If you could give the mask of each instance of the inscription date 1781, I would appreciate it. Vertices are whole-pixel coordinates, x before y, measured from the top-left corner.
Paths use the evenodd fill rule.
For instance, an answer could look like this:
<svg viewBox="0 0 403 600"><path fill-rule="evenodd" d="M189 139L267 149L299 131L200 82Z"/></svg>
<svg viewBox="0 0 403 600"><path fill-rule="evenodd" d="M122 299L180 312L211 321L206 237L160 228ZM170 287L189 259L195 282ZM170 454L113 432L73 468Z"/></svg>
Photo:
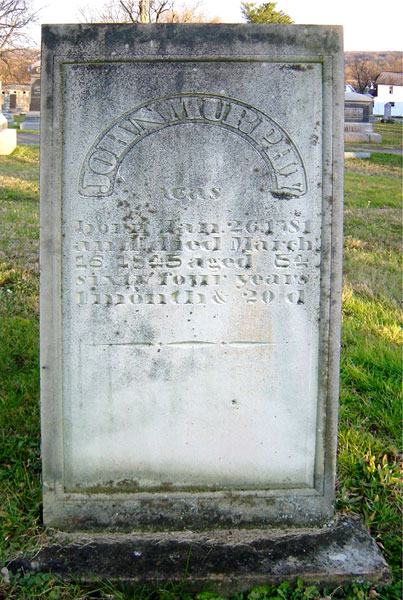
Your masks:
<svg viewBox="0 0 403 600"><path fill-rule="evenodd" d="M247 220L240 218L225 222L198 222L190 223L168 220L153 230L148 222L141 220L129 224L121 222L97 223L79 219L75 221L73 246L75 287L75 302L79 305L126 306L142 304L147 305L165 304L182 305L226 304L236 302L270 304L274 302L283 302L295 305L305 304L311 280L310 265L318 266L319 249L315 248L309 220L298 217L287 220Z"/></svg>

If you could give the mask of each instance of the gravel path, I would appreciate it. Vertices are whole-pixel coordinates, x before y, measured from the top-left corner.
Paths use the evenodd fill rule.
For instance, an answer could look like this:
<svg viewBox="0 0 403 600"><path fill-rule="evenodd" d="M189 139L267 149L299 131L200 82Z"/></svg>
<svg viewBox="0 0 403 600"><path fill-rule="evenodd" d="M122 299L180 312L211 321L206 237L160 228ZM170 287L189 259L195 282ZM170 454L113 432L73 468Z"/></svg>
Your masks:
<svg viewBox="0 0 403 600"><path fill-rule="evenodd" d="M20 145L38 145L40 142L40 138L39 133L30 133L21 131L17 131L17 144Z"/></svg>
<svg viewBox="0 0 403 600"><path fill-rule="evenodd" d="M402 149L396 148L376 148L373 146L369 147L361 146L349 146L345 147L345 152L352 152L356 151L361 152L386 153L400 155L402 155L403 153Z"/></svg>

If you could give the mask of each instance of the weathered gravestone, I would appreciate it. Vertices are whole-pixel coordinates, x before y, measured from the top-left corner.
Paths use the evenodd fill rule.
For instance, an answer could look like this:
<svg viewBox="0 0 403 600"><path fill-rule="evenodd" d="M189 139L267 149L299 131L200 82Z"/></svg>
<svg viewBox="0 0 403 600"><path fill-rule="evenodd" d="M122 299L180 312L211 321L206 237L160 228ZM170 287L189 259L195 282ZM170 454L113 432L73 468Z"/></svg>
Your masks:
<svg viewBox="0 0 403 600"><path fill-rule="evenodd" d="M4 95L4 102L2 106L2 113L5 118L10 125L14 124L14 116L12 112L10 112L10 92L6 91Z"/></svg>
<svg viewBox="0 0 403 600"><path fill-rule="evenodd" d="M391 113L392 105L390 102L386 102L384 106L384 111L383 120L386 121L386 122L391 121Z"/></svg>
<svg viewBox="0 0 403 600"><path fill-rule="evenodd" d="M34 569L49 568L84 578L90 574L133 581L182 580L186 569L189 584L197 587L209 581L234 592L256 583L298 578L331 583L361 577L377 580L386 574L385 564L363 528L347 520L333 521L340 329L343 153L343 57L340 27L263 25L46 26L43 33L42 80L44 98L41 190L42 212L41 348L44 524L72 533L34 558Z"/></svg>
<svg viewBox="0 0 403 600"><path fill-rule="evenodd" d="M40 79L41 65L41 61L38 61L28 67L28 71L31 77L30 98L30 102L29 111L26 116L25 120L21 123L20 128L22 130L40 130L40 93L41 83Z"/></svg>
<svg viewBox="0 0 403 600"><path fill-rule="evenodd" d="M381 143L383 139L381 135L373 131L373 126L371 120L373 113L373 106L374 98L368 95L349 91L345 93L344 118L344 141L350 143L355 142L357 143L362 142Z"/></svg>

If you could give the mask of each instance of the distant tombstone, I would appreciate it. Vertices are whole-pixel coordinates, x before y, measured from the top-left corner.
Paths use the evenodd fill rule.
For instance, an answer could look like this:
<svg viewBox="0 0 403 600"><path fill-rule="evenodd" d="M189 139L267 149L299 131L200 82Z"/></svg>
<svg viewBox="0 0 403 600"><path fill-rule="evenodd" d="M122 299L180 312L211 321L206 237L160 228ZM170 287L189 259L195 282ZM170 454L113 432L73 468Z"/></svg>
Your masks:
<svg viewBox="0 0 403 600"><path fill-rule="evenodd" d="M0 108L0 155L9 155L15 149L17 141L16 138L16 129L8 129L8 121L6 117L2 114L1 105ZM2 94L2 85L0 80L0 98Z"/></svg>
<svg viewBox="0 0 403 600"><path fill-rule="evenodd" d="M40 79L35 79L31 85L30 111L40 111L40 86L41 84Z"/></svg>
<svg viewBox="0 0 403 600"><path fill-rule="evenodd" d="M370 96L353 92L345 92L344 111L344 138L345 142L361 142L382 143L382 136L374 132L372 123L370 122L372 116L374 99Z"/></svg>
<svg viewBox="0 0 403 600"><path fill-rule="evenodd" d="M38 61L32 65L27 69L31 77L31 91L29 112L28 112L24 121L20 125L21 130L40 130L40 77L41 65L40 61Z"/></svg>
<svg viewBox="0 0 403 600"><path fill-rule="evenodd" d="M10 92L6 91L4 98L4 103L2 109L2 113L3 115L6 119L9 125L14 123L14 116L12 112L10 110Z"/></svg>
<svg viewBox="0 0 403 600"><path fill-rule="evenodd" d="M92 575L143 582L184 579L194 586L219 583L232 593L260 583L314 574L319 581L348 581L357 575L375 580L385 577L385 563L363 527L348 519L333 521L340 339L343 163L343 33L338 26L246 25L110 25L44 26L43 31L43 158L41 170L41 300L42 446L45 525L71 532L53 545L24 563L26 569L64 568L80 578ZM90 530L117 535L82 535Z"/></svg>
<svg viewBox="0 0 403 600"><path fill-rule="evenodd" d="M384 121L390 121L392 117L391 115L392 105L390 102L384 104L384 115L383 117Z"/></svg>

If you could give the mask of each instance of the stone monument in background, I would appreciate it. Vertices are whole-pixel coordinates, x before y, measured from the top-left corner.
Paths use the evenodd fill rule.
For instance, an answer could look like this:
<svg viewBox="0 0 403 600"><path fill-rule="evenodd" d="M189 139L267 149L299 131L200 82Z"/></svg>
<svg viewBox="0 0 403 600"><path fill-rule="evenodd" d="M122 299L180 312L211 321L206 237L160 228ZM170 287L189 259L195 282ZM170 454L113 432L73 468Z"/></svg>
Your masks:
<svg viewBox="0 0 403 600"><path fill-rule="evenodd" d="M0 155L9 155L15 149L17 142L16 133L16 129L8 129L8 122L7 118L3 115L0 106ZM0 98L1 96L1 83L0 81Z"/></svg>
<svg viewBox="0 0 403 600"><path fill-rule="evenodd" d="M20 125L20 130L32 130L39 131L40 127L40 92L41 82L40 78L41 66L41 61L37 61L28 68L31 79L30 98L30 103L29 110L24 121Z"/></svg>
<svg viewBox="0 0 403 600"><path fill-rule="evenodd" d="M393 122L392 119L392 104L389 102L388 102L384 104L384 110L383 121L387 123Z"/></svg>
<svg viewBox="0 0 403 600"><path fill-rule="evenodd" d="M194 588L209 584L231 593L262 583L296 579L331 584L362 578L387 581L387 566L360 522L334 514L340 331L343 174L343 64L342 31L338 26L244 25L117 25L44 26L43 35L43 157L41 172L41 342L44 523L63 532L23 565L25 569L47 570L84 579L92 576L146 583L187 580Z"/></svg>
<svg viewBox="0 0 403 600"><path fill-rule="evenodd" d="M345 92L344 125L344 141L350 143L356 143L363 142L378 143L382 143L382 136L374 132L371 120L373 112L373 106L374 98L368 95L350 92Z"/></svg>

